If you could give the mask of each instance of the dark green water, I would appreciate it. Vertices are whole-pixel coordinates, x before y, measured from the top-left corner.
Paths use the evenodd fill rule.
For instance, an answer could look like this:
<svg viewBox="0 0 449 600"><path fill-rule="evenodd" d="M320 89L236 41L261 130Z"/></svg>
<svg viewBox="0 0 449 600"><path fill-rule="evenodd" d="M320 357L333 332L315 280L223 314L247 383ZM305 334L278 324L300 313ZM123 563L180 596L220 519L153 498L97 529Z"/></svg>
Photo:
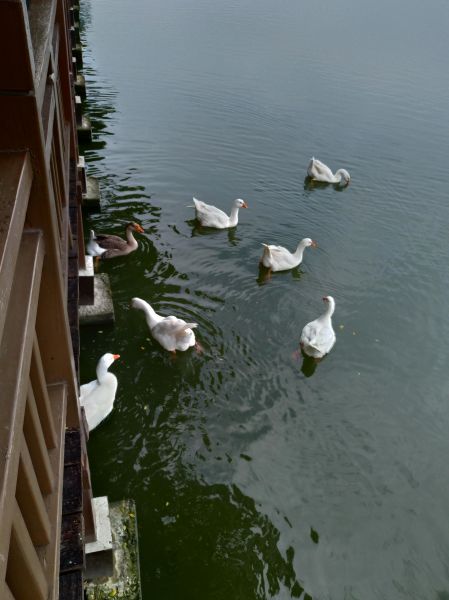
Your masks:
<svg viewBox="0 0 449 600"><path fill-rule="evenodd" d="M446 599L449 593L449 384L448 356L449 88L449 3L444 0L361 1L175 0L83 0L85 69L95 141L85 152L89 173L101 178L103 213L86 217L86 230L122 232L124 223L135 219L147 230L136 254L101 265L112 281L117 322L114 328L82 331L82 382L92 379L98 357L109 350L123 357L112 367L120 382L114 412L91 436L89 447L95 495L136 498L144 600L238 600L299 598L303 590L316 600ZM129 309L133 295L149 300L161 314L175 314L197 323L203 356L189 351L173 360L150 339L142 313ZM292 358L303 325L320 314L324 294L335 296L337 345L313 373ZM300 271L278 274L264 285L257 271L262 242L293 246L306 235L318 241L319 249L307 251ZM234 198L243 197L249 205L234 231L201 233L194 228L191 195L227 209ZM345 190L304 184L306 166L312 154L334 167L347 167L353 179Z"/></svg>

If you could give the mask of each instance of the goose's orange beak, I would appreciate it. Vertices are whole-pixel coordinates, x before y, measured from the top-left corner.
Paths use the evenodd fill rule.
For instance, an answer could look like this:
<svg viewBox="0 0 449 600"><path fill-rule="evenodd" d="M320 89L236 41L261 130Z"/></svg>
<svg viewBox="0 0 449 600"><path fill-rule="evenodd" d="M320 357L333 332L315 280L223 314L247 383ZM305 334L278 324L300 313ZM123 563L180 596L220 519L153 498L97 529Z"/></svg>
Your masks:
<svg viewBox="0 0 449 600"><path fill-rule="evenodd" d="M113 354L114 361L115 360L116 360L120 358L120 355L118 354Z"/></svg>
<svg viewBox="0 0 449 600"><path fill-rule="evenodd" d="M142 233L144 232L144 229L139 225L137 225L136 230L137 232Z"/></svg>
<svg viewBox="0 0 449 600"><path fill-rule="evenodd" d="M319 247L318 246L318 244L314 241L312 239L312 243L311 246L315 248Z"/></svg>
<svg viewBox="0 0 449 600"><path fill-rule="evenodd" d="M248 206L246 202L243 202L242 208L248 208Z"/></svg>

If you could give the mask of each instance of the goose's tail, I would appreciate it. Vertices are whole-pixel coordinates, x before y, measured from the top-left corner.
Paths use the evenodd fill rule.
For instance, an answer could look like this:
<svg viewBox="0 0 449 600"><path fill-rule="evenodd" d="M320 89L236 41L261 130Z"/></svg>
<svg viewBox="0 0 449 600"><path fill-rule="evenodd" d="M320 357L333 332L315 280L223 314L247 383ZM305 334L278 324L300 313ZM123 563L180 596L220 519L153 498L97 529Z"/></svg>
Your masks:
<svg viewBox="0 0 449 600"><path fill-rule="evenodd" d="M263 248L264 246L263 256L271 257L271 251L270 246L264 243L262 243Z"/></svg>

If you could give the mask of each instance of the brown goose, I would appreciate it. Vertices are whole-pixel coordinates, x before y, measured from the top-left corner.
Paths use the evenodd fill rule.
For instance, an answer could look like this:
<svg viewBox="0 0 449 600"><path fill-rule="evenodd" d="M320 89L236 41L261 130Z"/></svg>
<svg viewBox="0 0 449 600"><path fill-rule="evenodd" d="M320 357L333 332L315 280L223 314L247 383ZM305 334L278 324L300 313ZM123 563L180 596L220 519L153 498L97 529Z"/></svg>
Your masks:
<svg viewBox="0 0 449 600"><path fill-rule="evenodd" d="M133 230L143 234L144 230L138 223L132 222L126 226L126 241L117 235L103 234L96 235L91 229L89 242L87 246L87 253L92 256L99 257L106 259L127 255L137 249L138 244L133 235Z"/></svg>

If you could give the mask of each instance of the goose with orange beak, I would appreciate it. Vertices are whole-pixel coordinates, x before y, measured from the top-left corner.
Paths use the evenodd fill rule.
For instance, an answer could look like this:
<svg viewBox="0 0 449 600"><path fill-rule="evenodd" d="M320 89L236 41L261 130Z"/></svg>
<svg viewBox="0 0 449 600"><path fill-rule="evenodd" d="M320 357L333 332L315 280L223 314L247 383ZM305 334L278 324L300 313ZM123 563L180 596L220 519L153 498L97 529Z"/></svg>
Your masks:
<svg viewBox="0 0 449 600"><path fill-rule="evenodd" d="M96 234L91 230L89 242L87 245L87 254L100 257L102 259L108 259L127 255L138 249L138 243L134 237L132 232L144 233L144 230L138 223L132 222L127 224L125 231L126 240L116 235L108 234Z"/></svg>
<svg viewBox="0 0 449 600"><path fill-rule="evenodd" d="M322 298L326 307L325 311L321 316L305 325L302 331L300 339L300 347L305 354L316 359L320 359L330 352L336 341L336 336L332 324L332 318L335 308L335 302L333 296L326 296Z"/></svg>
<svg viewBox="0 0 449 600"><path fill-rule="evenodd" d="M304 238L299 243L295 251L291 252L287 249L281 246L262 244L264 248L263 254L260 260L260 263L271 271L282 271L294 268L300 265L303 259L303 254L306 247L317 247L316 242L309 238Z"/></svg>
<svg viewBox="0 0 449 600"><path fill-rule="evenodd" d="M248 208L248 206L244 200L240 199L233 200L230 216L217 207L205 203L193 197L194 206L196 214L196 218L201 226L220 229L224 229L234 227L238 224L238 214L240 208Z"/></svg>
<svg viewBox="0 0 449 600"><path fill-rule="evenodd" d="M81 405L84 409L89 431L90 432L95 428L109 415L113 408L118 384L116 376L108 371L109 367L118 359L121 358L119 354L105 353L99 360L96 369L97 379L80 386L80 395L79 400Z"/></svg>

